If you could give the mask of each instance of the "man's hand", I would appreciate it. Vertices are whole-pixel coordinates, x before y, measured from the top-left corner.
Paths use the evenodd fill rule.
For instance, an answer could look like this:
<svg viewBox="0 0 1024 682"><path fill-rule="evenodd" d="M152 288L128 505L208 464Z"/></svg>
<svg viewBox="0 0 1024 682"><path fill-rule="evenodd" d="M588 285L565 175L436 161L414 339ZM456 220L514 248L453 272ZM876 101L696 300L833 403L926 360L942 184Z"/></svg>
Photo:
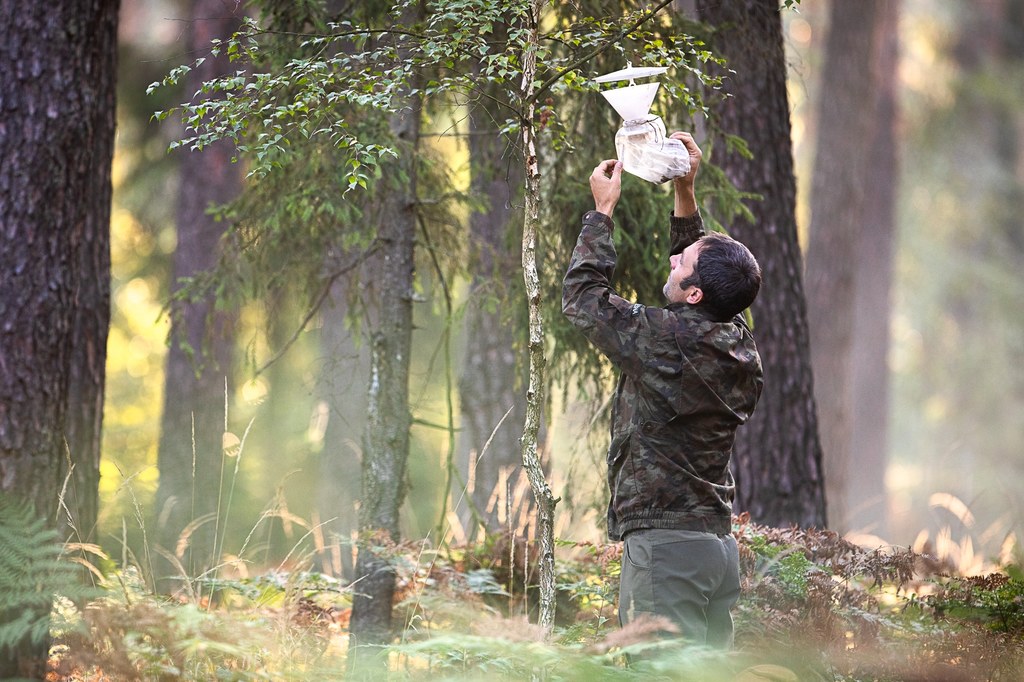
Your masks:
<svg viewBox="0 0 1024 682"><path fill-rule="evenodd" d="M613 159L602 161L594 170L590 178L590 185L595 203L595 210L606 215L611 216L620 197L621 190L622 163Z"/></svg>
<svg viewBox="0 0 1024 682"><path fill-rule="evenodd" d="M698 208L695 197L694 183L696 174L702 158L702 152L689 132L678 131L673 133L670 137L683 143L688 150L690 163L690 170L688 174L673 180L673 184L675 192L675 201L674 214L678 217L688 217L697 212Z"/></svg>

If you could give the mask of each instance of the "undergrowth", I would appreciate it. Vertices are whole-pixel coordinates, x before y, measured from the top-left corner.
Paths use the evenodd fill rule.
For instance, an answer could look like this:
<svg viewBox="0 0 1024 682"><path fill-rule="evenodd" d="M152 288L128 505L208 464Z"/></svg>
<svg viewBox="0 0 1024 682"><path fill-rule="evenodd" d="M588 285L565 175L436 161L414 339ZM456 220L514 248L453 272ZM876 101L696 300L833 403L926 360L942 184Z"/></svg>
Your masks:
<svg viewBox="0 0 1024 682"><path fill-rule="evenodd" d="M82 567L75 563L83 560L78 555L81 545L62 545L57 534L28 502L0 494L0 656L11 656L11 651L26 645L39 644L44 647L51 630L62 630L72 625L61 616L63 611L53 609L54 601L65 602L72 600L83 602L99 595L98 591L82 581Z"/></svg>
<svg viewBox="0 0 1024 682"><path fill-rule="evenodd" d="M662 623L642 622L619 629L615 604L621 548L616 544L560 543L557 627L548 640L532 621L536 588L527 545L511 552L506 539L494 538L475 546L430 550L410 544L393 548L399 579L395 613L396 638L387 651L387 679L682 680L1017 680L1024 665L1024 576L1016 566L982 577L955 576L930 557L900 547L867 551L828 531L766 528L739 517L733 530L740 544L743 596L735 611L736 649L726 653L687 647L685 641L657 639ZM51 658L52 680L345 680L347 633L352 587L325 575L298 570L270 572L253 578L211 582L202 601L158 596L149 591L135 568L105 561L100 593L79 604L63 598L55 603L61 621Z"/></svg>

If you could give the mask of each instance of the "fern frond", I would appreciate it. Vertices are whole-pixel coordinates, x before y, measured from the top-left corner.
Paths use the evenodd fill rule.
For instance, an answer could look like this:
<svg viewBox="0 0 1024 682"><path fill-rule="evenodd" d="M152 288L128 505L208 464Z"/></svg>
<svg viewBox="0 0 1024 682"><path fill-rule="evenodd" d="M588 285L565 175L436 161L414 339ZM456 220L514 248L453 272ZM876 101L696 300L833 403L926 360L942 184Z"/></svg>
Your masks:
<svg viewBox="0 0 1024 682"><path fill-rule="evenodd" d="M3 496L0 500L0 651L23 645L27 641L36 643L46 640L51 624L50 614L54 598L59 594L73 601L80 601L97 595L96 589L82 585L80 567L63 556L63 547L56 530L48 526L44 518L38 516L30 503Z"/></svg>

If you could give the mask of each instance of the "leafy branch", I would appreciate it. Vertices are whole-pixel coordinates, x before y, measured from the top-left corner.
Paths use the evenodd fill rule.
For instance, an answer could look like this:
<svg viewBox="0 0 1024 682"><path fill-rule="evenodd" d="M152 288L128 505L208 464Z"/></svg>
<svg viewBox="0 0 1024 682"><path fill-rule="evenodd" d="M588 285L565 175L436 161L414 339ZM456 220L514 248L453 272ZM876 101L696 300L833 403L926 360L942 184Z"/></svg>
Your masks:
<svg viewBox="0 0 1024 682"><path fill-rule="evenodd" d="M539 106L552 90L593 91L594 85L575 73L609 49L623 50L626 39L639 46L639 59L645 63L675 66L714 88L717 83L699 65L716 58L691 36L661 37L652 29L640 30L671 2L662 0L652 8L604 18L583 17L547 36L569 35L568 50L557 51L538 47L538 82L530 84L529 103L522 98L520 51L525 40L527 4L458 0L435 7L422 26L362 25L349 21L328 24L328 32L292 32L262 27L250 17L229 40L212 42L210 55L225 54L243 67L230 76L206 81L191 101L153 115L161 121L178 112L187 134L170 145L199 150L221 139L230 139L249 164L249 176L260 177L281 166L280 158L296 140L324 136L343 154L341 165L346 191L365 187L370 175L383 159L397 154L387 139L364 140L351 124L356 109L384 114L395 112L415 73L421 77L425 86L412 94L458 102L458 94L466 95L463 106L486 97L511 113L503 132L514 135L528 109ZM267 59L261 39L283 35L301 40L296 49L309 55L293 58L272 72L258 68ZM207 57L201 57L192 64L179 66L146 91L175 86ZM494 40L493 33L499 24L507 28L506 40ZM506 96L496 99L488 85L501 85ZM395 4L389 16L398 17L408 1ZM557 138L571 134L559 126L548 127ZM690 103L691 94L683 88L676 91Z"/></svg>

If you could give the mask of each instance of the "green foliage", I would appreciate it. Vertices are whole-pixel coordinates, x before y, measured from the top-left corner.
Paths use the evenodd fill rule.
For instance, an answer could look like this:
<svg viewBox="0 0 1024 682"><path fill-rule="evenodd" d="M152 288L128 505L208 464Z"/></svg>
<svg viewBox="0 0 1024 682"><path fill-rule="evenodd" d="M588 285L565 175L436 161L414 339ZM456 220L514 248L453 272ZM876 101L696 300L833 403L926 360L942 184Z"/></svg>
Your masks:
<svg viewBox="0 0 1024 682"><path fill-rule="evenodd" d="M748 546L757 558L755 573L762 578L769 576L778 580L784 593L791 598L801 598L806 596L809 571L815 567L799 547L784 547L769 543L764 536L755 536L750 539Z"/></svg>
<svg viewBox="0 0 1024 682"><path fill-rule="evenodd" d="M699 41L667 30L670 24L636 27L651 18L647 10L624 9L605 17L579 16L573 22L559 20L538 57L537 102L523 102L520 93L520 51L525 41L528 4L469 0L434 6L422 25L406 26L399 21L411 2L398 2L388 13L365 21L326 22L325 29L299 35L302 39L288 46L286 55L269 54L267 44L280 48L274 26L265 27L250 17L229 40L212 42L210 56L224 55L247 68L204 83L193 100L154 114L160 121L177 114L184 124L185 136L171 144L199 150L222 138L233 141L248 163L250 175L261 177L284 166L282 160L299 141L323 138L340 153L338 165L346 191L366 187L382 160L397 153L396 144L378 131L360 129L354 121L391 115L403 107L405 98L420 96L472 107L490 85L502 86L499 104L508 112L503 130L510 134L520 126L527 107L572 90L593 91L594 85L579 75L581 69L594 66L593 58L607 49L637 63L673 65L704 85L715 86L719 81L700 68L714 58ZM178 85L187 74L209 57L203 55L191 64L178 66L148 88L150 93ZM567 130L551 109L540 113L553 121L544 127L558 138L557 147L567 144ZM699 102L686 86L671 83L667 88L689 108L697 108ZM498 24L506 29L504 40L491 39Z"/></svg>
<svg viewBox="0 0 1024 682"><path fill-rule="evenodd" d="M504 637L464 635L443 635L419 642L397 645L392 649L406 660L406 679L492 679L496 676L502 679L518 680L536 678L554 681L650 679L653 674L657 679L714 681L735 679L736 662L729 659L727 654L687 647L681 642L673 640L636 642L608 651L579 646L550 645L536 640L535 635L520 624L518 628L510 629ZM626 657L633 657L633 663L626 668Z"/></svg>
<svg viewBox="0 0 1024 682"><path fill-rule="evenodd" d="M706 155L701 168L700 193L703 203L710 209L705 221L712 229L728 233L728 227L740 220L753 225L756 221L755 213L748 207L748 202L762 200L761 196L753 193L740 191L728 180L720 167L714 164L715 146L711 140L704 151ZM743 139L722 132L721 136L726 142L728 152L737 152L745 158L753 158Z"/></svg>
<svg viewBox="0 0 1024 682"><path fill-rule="evenodd" d="M343 54L329 59L317 59L324 51L329 38L315 37L298 45L303 56L290 58L273 71L237 71L232 75L205 82L200 91L204 97L174 109L155 112L154 117L161 121L179 111L187 135L171 144L171 148L184 147L197 151L219 140L230 139L249 162L249 174L259 177L281 167L288 148L301 139L325 138L336 148L343 151L343 162L339 165L346 191L359 187L366 188L368 177L386 156L396 157L395 149L390 145L363 141L353 132L349 117L339 114L348 106L365 107L385 113L392 113L406 83L401 72L384 73L378 68L365 68L373 62L384 64L384 54L375 51L363 52L369 32L356 30L347 22L331 26L339 33L357 38L354 55ZM232 62L239 61L255 66L266 65L269 58L259 40L264 33L254 18L246 17L241 30L225 42L215 38L209 55L218 57L223 50ZM193 63L173 68L162 81L151 84L146 92L153 93L159 88L175 86L193 69L207 60L204 55ZM336 82L349 68L362 77L337 86Z"/></svg>
<svg viewBox="0 0 1024 682"><path fill-rule="evenodd" d="M474 593L481 594L488 594L508 597L509 595L504 586L498 583L492 571L485 569L477 569L466 573L465 578L468 586Z"/></svg>
<svg viewBox="0 0 1024 682"><path fill-rule="evenodd" d="M209 56L226 55L236 67L229 75L205 82L192 100L156 113L156 118L180 117L186 134L172 145L199 150L218 140L232 140L254 183L242 201L222 213L233 227L221 268L181 292L186 299L204 291L260 293L260 277L303 282L315 305L338 265L321 266L315 254L343 254L341 269L347 269L374 245L375 225L365 218L374 200L403 180L387 166L402 150L385 124L412 97L421 97L426 109L456 120L468 114L489 117L513 150L524 123L536 127L546 181L543 188L546 222L557 228L542 231L540 247L546 321L555 340L550 380L586 379L598 386L608 374L601 360L562 320L557 299L561 274L575 239L575 224L587 197L586 179L597 160L609 156L615 114L598 96L593 76L626 65L665 65L673 70L663 81L661 104L671 106L670 125L689 128L708 111L702 94L720 87L722 65L698 36L703 27L664 8L638 10L633 3L603 2L554 6L545 20L530 101L523 97L521 53L529 30L529 3L464 0L429 5L424 20L411 25L404 20L416 2L402 0L385 9L379 6L336 22L318 14L311 5L283 18L273 2L260 19L248 18L233 37L212 43L210 54L176 68L148 88L152 94L176 86L196 66ZM664 249L654 228L664 223L664 189L627 181L622 202L621 257L616 283L645 300L657 300L664 277ZM725 207L740 201L723 177L708 173L701 190L712 196L721 189ZM437 195L460 200L442 182L419 183ZM537 118L524 120L531 109Z"/></svg>
<svg viewBox="0 0 1024 682"><path fill-rule="evenodd" d="M61 679L92 679L91 674L102 671L105 680L160 679L208 680L217 679L248 680L291 680L340 679L343 666L325 654L329 628L334 624L331 609L335 603L347 604L348 591L341 595L335 586L313 574L273 575L256 580L220 581L216 608L209 602L182 602L163 599L148 591L138 571L131 566L117 571L109 580L107 596L93 601L83 615L89 630L64 634L56 663Z"/></svg>
<svg viewBox="0 0 1024 682"><path fill-rule="evenodd" d="M608 49L639 64L670 65L705 86L716 87L721 79L710 76L702 66L716 60L700 41L674 31L670 22L655 20L649 28L650 11L624 8L605 16L560 16L538 56L538 80L534 102L523 101L520 92L520 53L528 31L528 2L504 3L467 0L434 5L422 25L405 26L400 19L413 2L398 2L386 13L363 21L313 22L314 32L292 34L302 39L287 45L283 55L268 53L268 47L281 48L276 26L262 26L256 18L246 18L240 30L227 40L213 40L209 55L175 68L148 88L150 94L175 86L209 57L223 54L246 69L205 82L192 100L154 114L159 121L178 114L186 134L170 146L200 150L218 140L231 140L248 163L250 175L260 177L283 167L283 159L299 141L323 138L340 153L338 165L346 191L366 186L383 159L396 155L397 147L386 135L358 128L353 120L387 116L401 110L407 97L441 98L471 108L491 85L501 86L498 104L506 109L505 133L516 132L528 107L571 91L592 92L596 87L578 72L595 66L593 59ZM552 146L559 150L570 143L568 130L551 108L541 107L542 126L557 139ZM680 80L665 87L690 110L700 108L699 99ZM498 25L506 30L503 40L492 39Z"/></svg>
<svg viewBox="0 0 1024 682"><path fill-rule="evenodd" d="M385 547L398 571L397 611L404 625L388 649L388 679L524 679L534 675L551 680L606 679L733 680L756 674L773 679L830 680L963 679L1012 679L1024 660L1020 628L1021 576L1017 569L974 579L935 574L938 564L928 557L897 548L869 551L852 545L833 532L761 527L741 518L734 529L740 548L743 592L736 610L737 648L728 655L689 647L681 640L656 638L657 629L640 623L619 629L615 617L620 545L559 542L558 555L559 619L551 639L526 618L534 607L530 589L511 590L502 566L508 555L507 539L441 551L410 543ZM104 595L93 599L82 612L83 628L60 634L56 670L69 679L87 679L99 670L110 680L154 679L162 675L187 680L328 680L345 678L347 643L345 632L354 586L305 570L218 581L215 600L185 603L158 598L147 591L137 569L123 567L109 574Z"/></svg>
<svg viewBox="0 0 1024 682"><path fill-rule="evenodd" d="M29 642L38 644L48 639L51 627L60 628L68 627L69 623L59 617L59 611L51 622L51 610L54 600L59 597L80 601L96 596L96 590L83 585L81 567L65 556L56 531L36 512L31 504L5 496L0 496L0 657L9 649Z"/></svg>
<svg viewBox="0 0 1024 682"><path fill-rule="evenodd" d="M981 576L957 577L938 583L935 593L926 597L925 601L940 616L950 616L978 623L994 631L1020 636L1024 633L1024 581L1019 567L1011 567L1007 574L992 574Z"/></svg>

